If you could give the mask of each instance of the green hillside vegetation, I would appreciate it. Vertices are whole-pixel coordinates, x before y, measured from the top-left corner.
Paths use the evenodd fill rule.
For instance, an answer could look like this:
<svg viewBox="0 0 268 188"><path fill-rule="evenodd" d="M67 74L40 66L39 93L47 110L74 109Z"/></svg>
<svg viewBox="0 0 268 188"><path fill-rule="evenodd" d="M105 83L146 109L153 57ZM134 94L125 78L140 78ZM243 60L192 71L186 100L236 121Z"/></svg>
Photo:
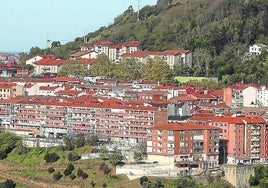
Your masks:
<svg viewBox="0 0 268 188"><path fill-rule="evenodd" d="M266 84L268 79L266 73L268 69L268 56L267 52L256 58L248 60L243 56L248 50L249 45L256 43L268 44L268 0L166 0L158 0L156 5L143 7L139 12L130 7L120 15L115 18L113 23L87 35L88 42L92 42L98 40L110 40L117 44L126 41L137 40L142 42L143 50L147 50L160 51L168 49L187 49L192 51L194 55L193 61L194 67L190 69L185 67L177 67L174 71L173 76L195 76L216 77L220 79L223 83L228 84L238 81L251 82L256 82ZM67 58L72 53L79 50L79 46L83 43L82 37L77 37L74 42L70 42L64 45L52 49L40 50L44 52L54 52L58 57ZM33 47L29 55L34 54L39 50Z"/></svg>
<svg viewBox="0 0 268 188"><path fill-rule="evenodd" d="M197 180L191 177L181 177L177 179L172 179L153 177L143 177L139 179L130 180L124 175L116 175L114 164L116 153L112 154L108 159L104 159L100 158L94 159L81 160L80 157L75 159L70 157L70 153L80 156L85 152L91 152L96 142L96 138L84 140L79 136L75 139L65 139L66 145L57 147L47 148L42 148L38 146L34 148L26 148L22 146L21 138L10 133L0 132L0 140L2 145L11 146L13 147L4 159L0 160L0 187L7 185L17 185L16 187L55 187L98 187L145 188L172 188L185 187L202 188L206 187L210 188L217 187L232 187L229 183L223 180L219 177L214 178L210 177L209 182L205 179L210 185L199 185ZM49 155L51 160L55 154L57 156L56 160L53 162L46 161ZM91 143L93 145L87 145Z"/></svg>

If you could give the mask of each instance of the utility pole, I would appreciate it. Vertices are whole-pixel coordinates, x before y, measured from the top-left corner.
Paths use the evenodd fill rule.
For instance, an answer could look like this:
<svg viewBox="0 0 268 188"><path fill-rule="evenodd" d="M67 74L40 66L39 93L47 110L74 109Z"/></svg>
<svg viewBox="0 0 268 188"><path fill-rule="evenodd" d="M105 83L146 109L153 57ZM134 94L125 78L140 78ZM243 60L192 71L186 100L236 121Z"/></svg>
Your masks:
<svg viewBox="0 0 268 188"><path fill-rule="evenodd" d="M139 21L139 17L140 9L140 0L138 0L138 5L137 18L138 22Z"/></svg>
<svg viewBox="0 0 268 188"><path fill-rule="evenodd" d="M47 34L46 43L46 48L51 48L51 43L50 36L51 35Z"/></svg>
<svg viewBox="0 0 268 188"><path fill-rule="evenodd" d="M84 34L83 41L85 45L87 42L87 31L86 29Z"/></svg>

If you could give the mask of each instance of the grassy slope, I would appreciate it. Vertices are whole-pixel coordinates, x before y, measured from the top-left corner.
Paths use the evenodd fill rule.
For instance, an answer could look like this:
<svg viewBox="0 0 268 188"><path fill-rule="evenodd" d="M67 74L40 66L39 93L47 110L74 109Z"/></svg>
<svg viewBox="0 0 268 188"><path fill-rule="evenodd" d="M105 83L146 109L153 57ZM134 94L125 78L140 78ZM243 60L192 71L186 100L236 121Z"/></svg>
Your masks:
<svg viewBox="0 0 268 188"><path fill-rule="evenodd" d="M122 187L135 188L140 187L139 180L135 180L131 181L124 175L114 176L114 168L110 167L112 171L111 175L107 176L103 172L99 170L99 166L104 161L98 159L94 160L80 160L72 163L75 165L75 169L73 172L76 176L78 168L80 168L88 174L88 178L84 180L80 177L73 180L71 180L69 176L64 176L58 181L53 180L52 175L47 172L47 167L53 166L56 170L61 172L62 175L66 167L69 162L67 158L68 151L61 151L56 148L51 148L47 149L43 148L34 148L29 151L25 154L19 156L16 150L9 154L7 159L0 162L1 166L7 165L9 166L5 168L12 168L16 170L7 170L6 172L10 175L22 177L28 180L32 180L45 183L48 185L61 185L69 187L77 186L78 187L90 187L90 184L93 180L96 184L95 187L102 187L102 183L106 183L108 187ZM56 152L60 158L58 161L52 164L46 164L44 160L45 153L51 153ZM73 151L81 154L82 152L90 150L89 148L80 148Z"/></svg>

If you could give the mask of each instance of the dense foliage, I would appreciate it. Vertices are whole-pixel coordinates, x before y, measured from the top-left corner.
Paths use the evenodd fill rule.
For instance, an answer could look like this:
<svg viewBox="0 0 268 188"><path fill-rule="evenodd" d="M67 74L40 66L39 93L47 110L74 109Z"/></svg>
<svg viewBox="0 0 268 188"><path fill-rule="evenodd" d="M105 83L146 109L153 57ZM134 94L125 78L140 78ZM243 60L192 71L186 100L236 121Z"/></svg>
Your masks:
<svg viewBox="0 0 268 188"><path fill-rule="evenodd" d="M48 163L52 162L56 162L59 158L59 156L54 152L52 153L48 153L44 156L44 160Z"/></svg>
<svg viewBox="0 0 268 188"><path fill-rule="evenodd" d="M249 180L250 185L253 186L259 186L260 188L264 188L268 187L268 166L260 165L256 165L254 168L254 176L251 176Z"/></svg>
<svg viewBox="0 0 268 188"><path fill-rule="evenodd" d="M118 43L129 40L137 40L142 41L143 49L150 50L160 50L182 48L191 50L194 54L194 65L193 69L184 70L180 68L176 75L207 76L214 76L224 80L225 83L231 83L241 79L248 83L253 81L263 83L267 83L267 53L256 59L248 60L243 56L248 50L249 45L256 43L268 44L268 2L265 0L251 0L247 1L233 0L195 0L181 1L159 0L157 5L143 7L139 12L139 21L137 18L137 12L127 11L115 18L114 23L107 28L103 28L99 35L104 39L108 39Z"/></svg>
<svg viewBox="0 0 268 188"><path fill-rule="evenodd" d="M21 139L17 136L11 133L7 132L0 132L0 160L5 159L10 152L16 147L19 142L21 142Z"/></svg>
<svg viewBox="0 0 268 188"><path fill-rule="evenodd" d="M168 49L190 49L193 53L193 68L181 67L177 67L174 71L174 75L218 77L223 83L228 84L238 81L250 82L256 82L267 84L268 78L266 73L268 70L268 54L264 53L260 56L256 58L248 58L245 54L248 50L249 46L255 43L259 43L268 44L268 0L197 0L158 0L156 5L143 7L139 12L135 12L131 6L125 11L114 19L114 23L106 27L102 27L98 30L87 35L87 41L92 42L99 40L110 40L117 44L126 41L137 40L142 42L143 50L149 50L160 51ZM155 74L145 75L143 71L138 71L140 65L132 65L130 60L119 65L114 64L107 67L109 62L102 59L100 64L96 64L93 68L90 73L81 71L82 67L74 65L75 75L80 74L102 75L124 80L128 80L142 77L151 80L159 80ZM79 50L80 45L84 42L78 37L72 42L50 49L46 49L42 50L36 47L31 48L29 57L40 53L55 53L58 57L67 59L69 55ZM170 81L171 77L169 71L163 75L167 77L160 82ZM70 74L65 68L61 73L63 75ZM149 69L148 73L159 68L155 67ZM26 58L23 54L21 63ZM129 66L124 65L129 62Z"/></svg>
<svg viewBox="0 0 268 188"><path fill-rule="evenodd" d="M0 188L15 188L16 187L16 183L14 182L12 181L14 180L7 179L5 182L1 183L0 184Z"/></svg>

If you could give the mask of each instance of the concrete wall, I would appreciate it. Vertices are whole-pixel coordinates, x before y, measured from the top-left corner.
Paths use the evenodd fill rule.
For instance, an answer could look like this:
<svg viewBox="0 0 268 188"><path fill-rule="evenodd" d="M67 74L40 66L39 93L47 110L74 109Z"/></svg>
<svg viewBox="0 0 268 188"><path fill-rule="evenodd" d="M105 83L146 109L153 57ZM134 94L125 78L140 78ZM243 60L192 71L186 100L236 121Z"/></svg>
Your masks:
<svg viewBox="0 0 268 188"><path fill-rule="evenodd" d="M240 188L249 187L249 181L250 175L254 176L254 167L251 165L224 165L222 166L225 173L225 179L229 182L234 186L237 188Z"/></svg>
<svg viewBox="0 0 268 188"><path fill-rule="evenodd" d="M176 165L174 163L174 157L172 156L168 156L152 155L148 155L148 161L152 161L152 162L156 161L161 164L166 164L172 166Z"/></svg>

